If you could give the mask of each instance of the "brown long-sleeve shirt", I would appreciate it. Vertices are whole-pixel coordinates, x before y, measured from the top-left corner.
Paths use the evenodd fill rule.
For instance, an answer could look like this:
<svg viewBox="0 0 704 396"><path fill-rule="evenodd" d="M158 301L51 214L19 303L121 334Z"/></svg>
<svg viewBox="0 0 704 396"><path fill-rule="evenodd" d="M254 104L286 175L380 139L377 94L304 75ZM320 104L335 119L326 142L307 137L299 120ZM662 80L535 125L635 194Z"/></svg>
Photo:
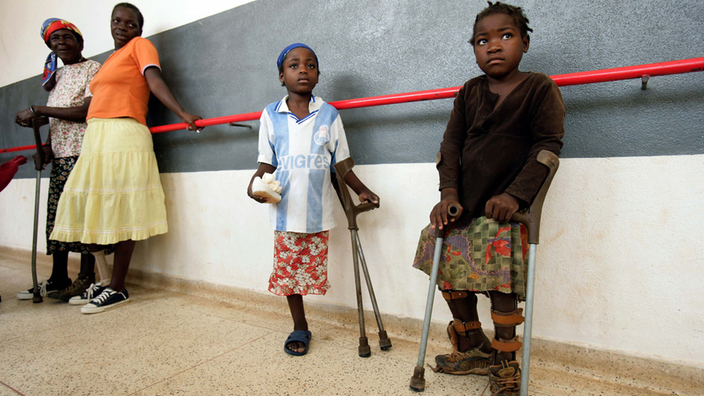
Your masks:
<svg viewBox="0 0 704 396"><path fill-rule="evenodd" d="M460 202L464 209L462 220L466 221L484 215L486 202L493 196L506 192L519 199L522 208L527 207L534 198L548 172L546 167L536 161L537 154L545 149L559 155L563 144L565 109L560 91L554 81L544 74L532 72L494 109L498 96L490 91L486 76L480 76L467 81L458 94L441 144L437 167L440 177L439 189L454 188L458 189Z"/></svg>

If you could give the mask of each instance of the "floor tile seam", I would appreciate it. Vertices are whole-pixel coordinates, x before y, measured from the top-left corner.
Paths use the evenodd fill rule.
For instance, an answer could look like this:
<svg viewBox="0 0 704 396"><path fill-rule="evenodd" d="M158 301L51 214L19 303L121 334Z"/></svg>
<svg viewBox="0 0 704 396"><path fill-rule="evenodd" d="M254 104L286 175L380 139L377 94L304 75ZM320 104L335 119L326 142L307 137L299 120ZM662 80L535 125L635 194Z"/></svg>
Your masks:
<svg viewBox="0 0 704 396"><path fill-rule="evenodd" d="M19 395L25 396L24 395L24 394L19 391L15 389L11 386L1 381L0 380L0 384L8 388Z"/></svg>
<svg viewBox="0 0 704 396"><path fill-rule="evenodd" d="M484 389L480 395L480 396L489 395L490 395L490 383L487 378L487 384L486 384ZM489 393L486 392L489 391Z"/></svg>
<svg viewBox="0 0 704 396"><path fill-rule="evenodd" d="M255 338L236 347L226 351L214 356L186 369L182 370L171 375L156 382L146 386L144 388L140 389L128 394L128 396L137 394L162 383L169 380L174 378L182 374L195 369L212 361L221 357L244 347L249 344L257 341L266 337L272 333L270 333Z"/></svg>

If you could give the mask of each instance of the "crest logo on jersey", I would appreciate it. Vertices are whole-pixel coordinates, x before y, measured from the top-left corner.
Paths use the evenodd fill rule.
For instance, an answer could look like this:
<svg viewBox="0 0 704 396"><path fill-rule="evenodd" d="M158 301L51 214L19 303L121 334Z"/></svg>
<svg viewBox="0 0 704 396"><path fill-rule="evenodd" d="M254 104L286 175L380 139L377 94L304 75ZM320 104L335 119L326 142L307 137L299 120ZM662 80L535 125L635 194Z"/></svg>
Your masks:
<svg viewBox="0 0 704 396"><path fill-rule="evenodd" d="M329 129L327 125L322 125L319 129L315 134L314 139L315 143L321 146L325 145L326 144L330 141L330 138Z"/></svg>

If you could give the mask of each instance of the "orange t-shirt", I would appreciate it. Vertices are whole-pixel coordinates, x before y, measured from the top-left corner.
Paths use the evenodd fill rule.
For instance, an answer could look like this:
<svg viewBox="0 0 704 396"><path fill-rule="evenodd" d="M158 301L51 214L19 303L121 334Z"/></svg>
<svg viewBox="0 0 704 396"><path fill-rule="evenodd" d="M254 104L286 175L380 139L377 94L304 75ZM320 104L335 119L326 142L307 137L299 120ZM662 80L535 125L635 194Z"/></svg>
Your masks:
<svg viewBox="0 0 704 396"><path fill-rule="evenodd" d="M123 47L112 54L105 62L90 84L90 90L93 95L86 119L97 118L111 118L130 117L145 125L150 91L144 73L147 68L153 66L160 68L158 53L153 44L148 40L141 37L135 37Z"/></svg>

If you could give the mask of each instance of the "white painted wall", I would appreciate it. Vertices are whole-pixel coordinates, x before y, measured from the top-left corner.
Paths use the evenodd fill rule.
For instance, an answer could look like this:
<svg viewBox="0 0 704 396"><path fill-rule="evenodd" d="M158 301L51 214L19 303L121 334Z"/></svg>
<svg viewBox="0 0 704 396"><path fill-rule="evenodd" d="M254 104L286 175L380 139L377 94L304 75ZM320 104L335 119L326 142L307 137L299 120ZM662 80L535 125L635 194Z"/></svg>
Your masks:
<svg viewBox="0 0 704 396"><path fill-rule="evenodd" d="M90 57L115 48L109 29L110 18L112 9L121 0L70 0L70 2L46 0L0 0L0 21L2 22L0 40L0 87L40 74L49 50L40 38L40 29L44 21L49 18L63 18L75 24L82 32L85 40L83 56ZM143 36L147 37L253 1L254 0L201 0L197 1L183 0L130 0L129 2L137 6L145 17Z"/></svg>
<svg viewBox="0 0 704 396"><path fill-rule="evenodd" d="M534 333L538 337L704 366L704 320L697 290L704 282L704 271L700 269L704 252L699 230L704 223L701 199L704 194L704 155L690 156L563 160L544 211L542 242L539 248ZM138 244L133 264L135 268L265 292L272 261L272 233L268 225L266 208L247 198L245 189L253 171L225 171L161 175L167 198L170 233ZM427 223L427 214L437 199L437 174L432 164L358 166L356 173L383 198L381 209L360 216L360 234L382 312L422 319L428 277L410 267L420 229ZM92 0L72 0L69 4L44 0L0 1L0 87L40 73L47 50L37 35L42 21L49 17L63 17L77 24L86 36L86 57L112 49L108 26L110 10L116 1ZM35 181L27 179L13 181L0 195L0 245L30 250ZM136 0L146 17L145 37L236 6L247 1L205 1L173 0L168 2ZM320 302L355 306L349 234L343 225L331 233L330 277L333 287L327 296L309 298ZM438 296L433 320L445 323L451 316ZM481 321L491 323L486 299L482 299ZM43 180L41 218L45 217L47 179ZM337 210L339 224L346 224L341 211ZM40 237L39 250L45 250L45 242Z"/></svg>
<svg viewBox="0 0 704 396"><path fill-rule="evenodd" d="M534 333L536 337L703 365L704 325L697 290L704 278L700 267L704 249L698 230L704 222L701 199L704 194L704 183L696 183L704 172L704 155L690 156L563 160L545 207L541 239L538 251ZM167 198L170 233L138 244L132 267L192 279L245 288L265 294L272 263L273 242L266 207L249 199L244 192L253 170L171 174L161 175ZM359 216L360 235L382 312L422 319L429 278L411 266L419 233L427 222L427 214L436 201L436 172L432 163L358 166L355 173L383 198L381 208ZM0 245L28 249L31 243L34 179L14 180L0 196ZM349 233L344 225L331 232L329 275L333 287L326 296L308 299L353 307L355 302ZM449 313L438 295L434 321L449 321ZM490 323L487 300L482 298L481 321ZM336 213L339 224L347 225L340 207Z"/></svg>

